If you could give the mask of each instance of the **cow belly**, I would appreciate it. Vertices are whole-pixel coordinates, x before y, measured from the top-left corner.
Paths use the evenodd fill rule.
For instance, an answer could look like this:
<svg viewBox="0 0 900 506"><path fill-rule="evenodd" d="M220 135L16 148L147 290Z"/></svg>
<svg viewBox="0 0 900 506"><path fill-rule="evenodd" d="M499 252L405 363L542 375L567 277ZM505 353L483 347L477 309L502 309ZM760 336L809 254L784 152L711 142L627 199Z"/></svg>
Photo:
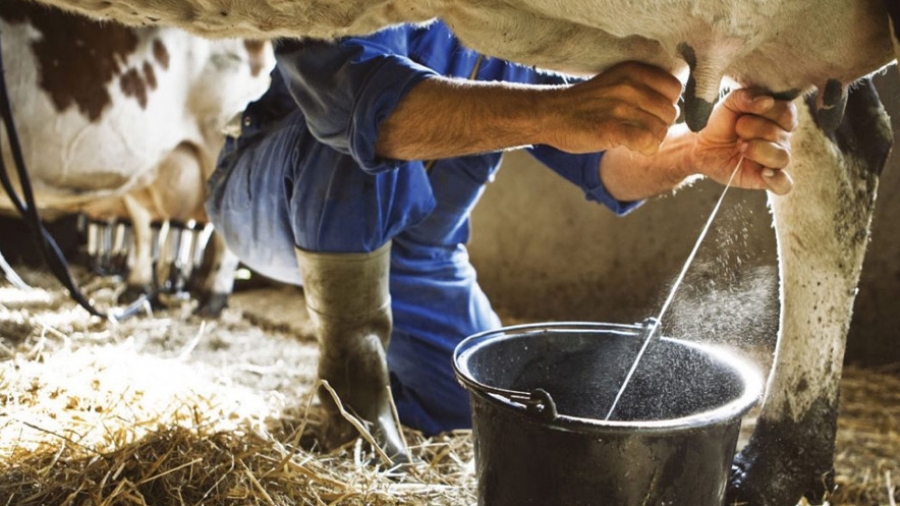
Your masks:
<svg viewBox="0 0 900 506"><path fill-rule="evenodd" d="M133 24L159 23L178 26L206 36L308 36L326 38L369 33L387 25L403 22L418 22L441 16L473 50L527 64L576 73L593 73L625 60L640 60L674 70L684 66L685 47L697 56L696 70L699 94L705 101L714 101L722 76L728 75L747 85L761 86L777 92L808 90L812 85L821 88L831 79L846 85L893 59L882 0L658 0L643 2L628 0L570 0L562 3L537 0L326 0L294 2L267 0L238 2L185 0L160 4L151 0L40 0L95 16L109 17Z"/></svg>
<svg viewBox="0 0 900 506"><path fill-rule="evenodd" d="M332 38L336 36L366 34L392 24L425 21L435 16L435 5L442 2L431 0L318 0L307 1L247 0L238 2L223 0L181 0L166 2L154 0L125 0L111 1L89 0L45 0L44 3L100 19L111 19L134 26L153 24L176 26L207 37L232 37L265 38L302 35L320 38Z"/></svg>

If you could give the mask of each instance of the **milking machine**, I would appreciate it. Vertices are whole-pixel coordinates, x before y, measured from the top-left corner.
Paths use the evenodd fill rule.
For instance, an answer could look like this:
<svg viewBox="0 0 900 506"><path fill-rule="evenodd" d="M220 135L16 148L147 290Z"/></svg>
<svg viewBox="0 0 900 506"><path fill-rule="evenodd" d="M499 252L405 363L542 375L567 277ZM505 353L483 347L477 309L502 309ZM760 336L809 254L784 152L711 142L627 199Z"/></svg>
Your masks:
<svg viewBox="0 0 900 506"><path fill-rule="evenodd" d="M184 223L175 221L157 222L152 225L153 284L158 293L173 296L178 299L188 299L192 278L202 265L205 251L212 233L212 224L199 224L194 219Z"/></svg>
<svg viewBox="0 0 900 506"><path fill-rule="evenodd" d="M133 238L131 223L125 220L112 219L108 220L91 219L86 217L82 220L83 236L85 241L89 267L93 272L102 276L125 276L128 271L129 255Z"/></svg>
<svg viewBox="0 0 900 506"><path fill-rule="evenodd" d="M150 256L152 277L150 283L154 296L161 296L166 299L183 300L189 298L189 292L193 279L203 264L205 251L212 233L212 225L199 223L193 220L186 221L156 221L151 224ZM136 260L133 226L129 220L115 218L106 220L83 217L83 236L89 265L93 272L102 276L126 276Z"/></svg>

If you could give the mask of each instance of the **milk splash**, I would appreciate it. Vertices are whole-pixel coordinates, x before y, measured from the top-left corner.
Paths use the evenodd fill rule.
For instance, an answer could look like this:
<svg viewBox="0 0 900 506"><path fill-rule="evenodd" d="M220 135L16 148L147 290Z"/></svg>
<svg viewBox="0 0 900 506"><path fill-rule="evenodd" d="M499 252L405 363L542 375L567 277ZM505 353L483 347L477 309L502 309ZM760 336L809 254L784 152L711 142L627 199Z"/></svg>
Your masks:
<svg viewBox="0 0 900 506"><path fill-rule="evenodd" d="M680 286L713 222L736 175L745 158L741 157L735 167L719 199L710 215L669 294L656 318L648 323L650 327L645 333L644 341L633 363L604 420L610 420L619 402L649 345L656 333L666 312L674 299L675 294Z"/></svg>

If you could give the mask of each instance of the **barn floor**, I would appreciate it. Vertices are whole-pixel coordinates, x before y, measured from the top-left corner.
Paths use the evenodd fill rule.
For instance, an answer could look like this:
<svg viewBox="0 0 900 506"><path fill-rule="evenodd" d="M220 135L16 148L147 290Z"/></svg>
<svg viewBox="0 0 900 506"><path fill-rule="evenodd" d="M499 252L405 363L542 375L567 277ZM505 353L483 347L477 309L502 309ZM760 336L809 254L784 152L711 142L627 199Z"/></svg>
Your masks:
<svg viewBox="0 0 900 506"><path fill-rule="evenodd" d="M362 441L327 455L317 449L315 439L317 411L310 401L317 351L303 307L301 292L291 288L268 288L236 294L221 320L207 322L191 316L187 304L148 316L110 325L77 308L45 274L21 272L34 291L17 290L0 282L0 506L74 505L201 505L393 504L474 505L475 501L471 440L467 431L428 440L409 430L406 435L420 463L403 473L394 471ZM893 505L900 496L900 367L877 370L845 369L837 449L838 493L829 499L831 504ZM84 288L96 301L111 301L115 295L114 284L97 280Z"/></svg>

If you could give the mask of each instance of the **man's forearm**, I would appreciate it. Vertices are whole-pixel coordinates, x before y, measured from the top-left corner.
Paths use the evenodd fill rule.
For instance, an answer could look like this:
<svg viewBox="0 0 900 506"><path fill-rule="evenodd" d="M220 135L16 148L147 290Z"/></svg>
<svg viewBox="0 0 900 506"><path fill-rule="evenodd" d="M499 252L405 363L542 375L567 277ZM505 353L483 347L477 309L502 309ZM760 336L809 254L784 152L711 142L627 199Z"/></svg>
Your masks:
<svg viewBox="0 0 900 506"><path fill-rule="evenodd" d="M496 82L474 82L437 77L425 80L411 90L390 116L381 124L375 150L380 156L404 160L426 160L468 155L513 148L533 144L551 144L566 132L568 125L566 118L553 109L573 105L564 99L554 102L554 92L565 87L524 85ZM682 125L671 128L658 152L652 156L644 156L622 145L608 150L601 161L601 179L612 196L621 201L639 200L669 191L682 182L688 174L688 158L694 135Z"/></svg>
<svg viewBox="0 0 900 506"><path fill-rule="evenodd" d="M375 149L380 156L398 159L430 159L468 155L534 144L546 144L568 153L592 153L623 145L646 154L655 153L677 113L676 102L682 86L675 77L655 67L631 62L619 65L584 82L568 86L523 85L498 82L476 82L435 77L420 82L409 92L379 127Z"/></svg>
<svg viewBox="0 0 900 506"><path fill-rule="evenodd" d="M421 82L403 99L395 110L380 126L375 150L382 157L404 160L426 160L478 154L545 142L549 119L544 93L554 87L493 82L477 82L435 77Z"/></svg>
<svg viewBox="0 0 900 506"><path fill-rule="evenodd" d="M691 151L695 142L694 135L683 123L671 128L669 133L661 145L658 153L652 156L645 156L622 147L611 149L604 154L599 168L601 180L609 193L619 201L632 201L644 199L670 191L680 185L692 173L690 159Z"/></svg>

